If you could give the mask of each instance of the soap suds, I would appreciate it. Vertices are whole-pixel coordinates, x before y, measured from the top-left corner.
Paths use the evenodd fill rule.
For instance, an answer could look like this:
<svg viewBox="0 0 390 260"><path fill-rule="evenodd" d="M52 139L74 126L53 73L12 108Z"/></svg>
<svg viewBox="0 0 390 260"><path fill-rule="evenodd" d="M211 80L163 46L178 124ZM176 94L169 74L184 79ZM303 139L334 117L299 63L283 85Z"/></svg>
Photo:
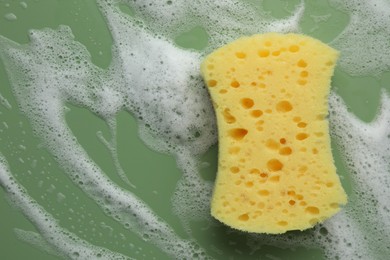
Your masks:
<svg viewBox="0 0 390 260"><path fill-rule="evenodd" d="M166 1L155 1L151 0L139 1L123 0L134 10L135 18L141 20L151 32L161 32L168 38L173 38L182 32L197 26L204 28L208 35L209 44L205 51L208 52L235 39L240 35L251 35L256 33L269 32L300 32L299 23L304 11L304 6L303 2L297 6L293 13L290 17L283 19L274 19L266 12L262 10L256 10L253 5L243 1L232 0L212 1L204 1L200 0L188 1L184 0Z"/></svg>
<svg viewBox="0 0 390 260"><path fill-rule="evenodd" d="M351 197L353 204L346 208L346 214L350 216L358 226L360 232L360 236L348 236L344 238L349 242L356 252L360 252L364 259L380 258L380 256L387 255L390 251L390 247L388 241L390 241L390 217L389 219L390 207L388 201L390 194L390 122L390 98L387 93L382 92L381 99L381 107L377 116L371 123L367 124L361 121L349 113L340 97L332 95L330 100L331 108L331 124L333 128L333 134L339 144L347 166L351 174L351 179L353 186L353 192ZM372 255L369 254L370 250L361 250L361 247L366 244L370 247Z"/></svg>
<svg viewBox="0 0 390 260"><path fill-rule="evenodd" d="M92 245L66 230L60 227L55 219L41 206L29 196L27 192L12 176L10 172L6 161L2 154L0 154L0 184L7 193L8 199L21 210L24 215L33 223L40 233L41 236L52 250L54 249L61 257L72 259L90 259L94 258L107 259L129 259L128 257L112 251Z"/></svg>
<svg viewBox="0 0 390 260"><path fill-rule="evenodd" d="M31 231L22 230L22 229L15 228L14 231L16 237L22 241L31 245L41 250L42 251L54 256L63 257L57 250L53 249L49 243L39 234L35 232Z"/></svg>
<svg viewBox="0 0 390 260"><path fill-rule="evenodd" d="M367 1L351 0L347 1L337 0L331 0L330 3L336 8L348 13L350 17L349 23L339 36L330 43L333 47L339 50L341 54L339 65L347 72L351 75L377 75L390 69L390 3L385 0L373 0Z"/></svg>
<svg viewBox="0 0 390 260"><path fill-rule="evenodd" d="M110 153L116 169L116 171L120 178L128 185L133 188L137 187L130 181L122 167L119 160L116 147L117 147L117 138L116 131L117 133L116 120L112 118L108 124L110 128L111 140L107 140L103 135L104 134L100 131L99 130L96 134L99 140L106 148Z"/></svg>
<svg viewBox="0 0 390 260"><path fill-rule="evenodd" d="M256 11L248 4L236 1L109 1L99 0L98 4L109 26L113 39L113 61L107 71L94 66L85 47L76 41L68 27L62 26L56 29L31 30L29 45L20 45L0 36L0 57L4 63L20 108L29 119L36 134L63 168L65 172L82 191L99 205L104 212L142 239L157 246L170 257L183 258L208 258L206 249L199 246L191 234L190 220L209 220L209 201L211 190L211 183L204 181L199 174L199 156L216 142L215 121L208 95L199 73L199 62L205 54L226 43L241 36L270 31L289 32L299 32L299 22L304 12L304 3L298 5L293 15L285 19L278 20ZM336 95L332 95L331 102L332 108L331 121L334 135L340 144L350 169L355 189L351 201L341 214L307 232L280 236L247 235L247 243L253 253L267 244L283 248L293 248L302 246L322 248L328 259L380 258L380 254L388 256L389 227L388 210L386 200L389 194L389 166L384 164L389 161L389 100L384 94L381 116L374 122L367 125L359 121L347 112L345 105ZM176 188L172 200L175 213L179 216L190 238L186 239L179 237L170 226L156 215L148 205L132 193L114 184L88 155L74 137L65 121L65 102L87 108L110 124L118 111L125 110L133 114L138 120L140 136L148 146L156 150L174 155L183 175ZM353 1L346 3L334 0L333 5L351 14L351 23L331 44L343 53L341 65L348 72L356 74L368 74L388 70L387 43L389 26L384 19L390 11L385 2L360 3ZM173 39L182 32L199 25L204 28L209 36L208 46L201 52L183 50L173 45ZM37 227L47 228L45 221L30 212L31 205L22 202L31 198L25 193L17 193L22 189L13 181L6 189L20 195L16 203L29 219L34 218ZM134 18L124 14L116 7L117 3L127 3L135 12ZM0 169L3 183L12 177L3 159ZM60 244L54 249L61 254L72 252L74 247ZM78 246L86 246L89 251L77 251L95 254L101 250L81 242ZM38 236L29 236L37 242L48 233L41 229ZM378 31L378 39L367 34L372 31ZM366 36L354 35L354 29L361 27L359 32ZM44 210L42 206L34 203L34 209ZM116 144L112 143L114 152Z"/></svg>
<svg viewBox="0 0 390 260"><path fill-rule="evenodd" d="M196 247L194 242L179 238L171 228L163 221L158 218L147 205L133 194L121 188L112 182L90 158L74 138L65 121L64 114L64 106L66 101L88 108L108 121L122 107L126 105L133 107L133 102L142 102L142 94L133 92L129 95L120 92L123 82L119 80L115 83L108 73L92 65L90 58L84 47L75 41L68 27L60 27L58 31L48 29L44 31L32 31L30 35L32 42L30 46L20 46L3 38L1 40L3 44L12 47L1 53L2 57L6 56L7 69L10 77L14 84L14 90L21 108L31 120L32 126L37 135L43 139L46 146L76 184L101 207L104 212L151 243L156 244L169 255L181 258L194 254L205 255L202 248ZM156 103L157 108L149 106L151 119L144 116L144 120L155 120L160 108ZM163 137L172 138L175 143L181 143L174 137L170 137L167 131ZM162 98L171 99L171 94L164 92ZM125 96L132 102L124 103ZM166 122L164 128L173 124ZM21 70L24 77L18 77ZM130 111L135 114L142 111ZM190 114L197 112L193 109ZM191 140L184 139L184 143ZM183 91L183 95L189 94ZM158 125L155 131L159 131ZM81 60L83 66L79 65Z"/></svg>

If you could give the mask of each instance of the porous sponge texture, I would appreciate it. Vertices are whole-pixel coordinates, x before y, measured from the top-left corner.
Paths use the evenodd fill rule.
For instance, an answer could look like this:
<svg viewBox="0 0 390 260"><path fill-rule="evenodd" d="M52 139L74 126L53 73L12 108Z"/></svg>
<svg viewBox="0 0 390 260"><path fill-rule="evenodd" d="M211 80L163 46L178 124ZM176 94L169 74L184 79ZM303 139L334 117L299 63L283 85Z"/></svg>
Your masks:
<svg viewBox="0 0 390 260"><path fill-rule="evenodd" d="M346 203L347 197L341 185L334 163L331 150L327 116L328 112L328 97L331 77L338 57L338 52L320 41L304 35L268 33L239 39L219 49L207 56L201 66L201 70L212 99L218 123L219 145L218 171L212 199L211 212L214 217L233 228L250 232L278 234L291 230L304 230L330 217L340 210L340 206Z"/></svg>

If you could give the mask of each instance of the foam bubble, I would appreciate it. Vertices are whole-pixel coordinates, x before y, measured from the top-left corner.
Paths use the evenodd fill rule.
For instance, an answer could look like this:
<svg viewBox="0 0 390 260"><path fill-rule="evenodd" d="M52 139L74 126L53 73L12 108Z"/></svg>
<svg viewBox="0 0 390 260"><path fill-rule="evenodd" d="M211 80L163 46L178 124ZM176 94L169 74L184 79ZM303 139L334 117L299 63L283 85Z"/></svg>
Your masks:
<svg viewBox="0 0 390 260"><path fill-rule="evenodd" d="M17 20L17 16L13 13L8 13L4 15L4 18L9 21L13 21Z"/></svg>
<svg viewBox="0 0 390 260"><path fill-rule="evenodd" d="M29 5L25 2L23 1L19 3L22 8L26 9L28 6Z"/></svg>

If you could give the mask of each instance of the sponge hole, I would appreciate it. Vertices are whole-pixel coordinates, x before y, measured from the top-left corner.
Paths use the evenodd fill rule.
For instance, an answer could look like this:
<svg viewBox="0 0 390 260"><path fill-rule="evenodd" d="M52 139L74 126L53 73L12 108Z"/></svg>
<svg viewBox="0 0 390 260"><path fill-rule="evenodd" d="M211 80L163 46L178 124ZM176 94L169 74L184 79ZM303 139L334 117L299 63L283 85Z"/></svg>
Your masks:
<svg viewBox="0 0 390 260"><path fill-rule="evenodd" d="M317 115L316 119L318 120L322 120L326 119L327 115L325 114L321 114Z"/></svg>
<svg viewBox="0 0 390 260"><path fill-rule="evenodd" d="M264 120L259 120L256 122L256 126L260 126L264 124Z"/></svg>
<svg viewBox="0 0 390 260"><path fill-rule="evenodd" d="M308 124L304 122L300 122L296 125L300 128L305 128L307 125Z"/></svg>
<svg viewBox="0 0 390 260"><path fill-rule="evenodd" d="M250 174L260 174L260 171L257 169L255 168L250 170Z"/></svg>
<svg viewBox="0 0 390 260"><path fill-rule="evenodd" d="M236 118L230 113L230 109L229 108L225 108L223 112L224 119L226 123L231 124L236 122Z"/></svg>
<svg viewBox="0 0 390 260"><path fill-rule="evenodd" d="M301 77L308 77L309 73L308 71L301 71L300 74Z"/></svg>
<svg viewBox="0 0 390 260"><path fill-rule="evenodd" d="M288 225L288 222L286 221L279 221L278 220L277 225L282 226L284 227Z"/></svg>
<svg viewBox="0 0 390 260"><path fill-rule="evenodd" d="M240 151L241 150L240 147L239 147L233 146L235 147L230 147L229 149L229 153L233 155L238 154Z"/></svg>
<svg viewBox="0 0 390 260"><path fill-rule="evenodd" d="M296 192L292 190L290 190L286 193L290 196L295 196L296 194Z"/></svg>
<svg viewBox="0 0 390 260"><path fill-rule="evenodd" d="M319 208L312 206L308 206L310 207L306 207L305 212L306 212L313 215L318 215L320 212Z"/></svg>
<svg viewBox="0 0 390 260"><path fill-rule="evenodd" d="M271 193L267 190L259 190L258 193L260 196L267 196Z"/></svg>
<svg viewBox="0 0 390 260"><path fill-rule="evenodd" d="M297 66L303 68L307 67L307 62L304 60L302 59L297 62Z"/></svg>
<svg viewBox="0 0 390 260"><path fill-rule="evenodd" d="M280 149L279 152L280 155L291 155L292 153L292 149L289 147L284 147Z"/></svg>
<svg viewBox="0 0 390 260"><path fill-rule="evenodd" d="M259 209L263 209L265 207L265 203L263 202L258 202L257 206Z"/></svg>
<svg viewBox="0 0 390 260"><path fill-rule="evenodd" d="M249 216L248 213L246 213L241 215L237 218L241 221L248 221L249 220Z"/></svg>
<svg viewBox="0 0 390 260"><path fill-rule="evenodd" d="M208 86L211 87L215 87L217 85L217 81L212 79L213 80L209 80L208 82Z"/></svg>
<svg viewBox="0 0 390 260"><path fill-rule="evenodd" d="M300 173L304 173L307 172L308 168L307 166L300 166L298 170Z"/></svg>
<svg viewBox="0 0 390 260"><path fill-rule="evenodd" d="M299 117L295 117L294 116L293 121L297 123L301 121L301 118Z"/></svg>
<svg viewBox="0 0 390 260"><path fill-rule="evenodd" d="M260 110L252 110L254 111L250 111L252 112L250 113L252 117L257 118L263 115L263 112Z"/></svg>
<svg viewBox="0 0 390 260"><path fill-rule="evenodd" d="M213 70L214 69L214 65L210 64L208 66L207 64L207 68L210 70Z"/></svg>
<svg viewBox="0 0 390 260"><path fill-rule="evenodd" d="M327 61L325 65L328 66L333 66L334 64L334 62L332 61L328 61L328 63Z"/></svg>
<svg viewBox="0 0 390 260"><path fill-rule="evenodd" d="M235 174L239 172L240 170L240 168L235 166L234 166L230 168L230 171Z"/></svg>
<svg viewBox="0 0 390 260"><path fill-rule="evenodd" d="M242 52L236 52L235 54L237 58L242 59L246 58L246 53Z"/></svg>
<svg viewBox="0 0 390 260"><path fill-rule="evenodd" d="M230 87L236 88L240 87L240 83L238 81L234 80L235 81L232 81L230 85L232 86Z"/></svg>
<svg viewBox="0 0 390 260"><path fill-rule="evenodd" d="M268 176L268 174L266 173L260 173L260 177L264 179L266 179Z"/></svg>
<svg viewBox="0 0 390 260"><path fill-rule="evenodd" d="M300 79L296 82L300 85L303 86L307 84L307 80L303 79Z"/></svg>
<svg viewBox="0 0 390 260"><path fill-rule="evenodd" d="M255 186L253 185L255 184L251 181L249 181L245 183L245 186L250 188L251 187Z"/></svg>
<svg viewBox="0 0 390 260"><path fill-rule="evenodd" d="M309 136L308 134L304 133L299 133L296 135L296 139L300 141L307 139Z"/></svg>
<svg viewBox="0 0 390 260"><path fill-rule="evenodd" d="M289 51L293 53L298 52L300 48L300 47L296 45L292 45L289 47Z"/></svg>
<svg viewBox="0 0 390 260"><path fill-rule="evenodd" d="M243 139L248 133L248 130L243 128L233 128L235 129L231 129L228 134L229 134L229 136L238 141Z"/></svg>
<svg viewBox="0 0 390 260"><path fill-rule="evenodd" d="M320 221L316 218L313 218L309 220L309 224L312 225L314 225L318 223Z"/></svg>
<svg viewBox="0 0 390 260"><path fill-rule="evenodd" d="M292 110L293 108L292 104L288 101L285 100L278 102L276 106L276 110L279 112L288 112Z"/></svg>
<svg viewBox="0 0 390 260"><path fill-rule="evenodd" d="M326 183L326 186L329 187L329 188L334 186L334 183L333 182L330 182Z"/></svg>
<svg viewBox="0 0 390 260"><path fill-rule="evenodd" d="M277 159L272 159L267 162L267 167L269 171L273 172L282 170L283 166L284 166L282 162L281 162Z"/></svg>
<svg viewBox="0 0 390 260"><path fill-rule="evenodd" d="M255 123L256 125L256 129L259 131L263 131L264 130L263 126L264 122L264 120L260 120Z"/></svg>
<svg viewBox="0 0 390 260"><path fill-rule="evenodd" d="M263 214L262 211L255 211L255 214L253 218L257 218L257 217L262 215Z"/></svg>
<svg viewBox="0 0 390 260"><path fill-rule="evenodd" d="M263 49L264 50L259 50L258 52L258 56L261 57L268 57L270 53L269 50Z"/></svg>
<svg viewBox="0 0 390 260"><path fill-rule="evenodd" d="M280 146L279 143L272 139L268 139L265 144L267 148L272 149L270 150L275 150L279 149Z"/></svg>
<svg viewBox="0 0 390 260"><path fill-rule="evenodd" d="M280 176L273 176L269 178L269 181L275 183L281 182L280 181Z"/></svg>
<svg viewBox="0 0 390 260"><path fill-rule="evenodd" d="M242 98L241 101L240 101L243 108L248 109L252 108L254 106L254 102L253 99L249 98Z"/></svg>

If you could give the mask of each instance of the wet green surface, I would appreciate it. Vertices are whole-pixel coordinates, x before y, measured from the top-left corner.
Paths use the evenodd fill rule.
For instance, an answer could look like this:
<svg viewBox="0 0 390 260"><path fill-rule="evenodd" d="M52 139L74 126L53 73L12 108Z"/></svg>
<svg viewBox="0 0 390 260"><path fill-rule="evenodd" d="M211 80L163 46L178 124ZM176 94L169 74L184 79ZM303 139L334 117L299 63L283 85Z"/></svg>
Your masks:
<svg viewBox="0 0 390 260"><path fill-rule="evenodd" d="M52 157L42 146L41 141L34 137L30 124L18 109L3 64L0 62L0 94L11 103L12 109L0 104L0 124L8 124L0 134L0 150L9 163L12 172L33 198L58 219L60 224L89 242L140 259L167 258L159 249L143 241L108 217L70 181ZM84 147L90 156L115 183L132 191L143 200L182 236L186 236L177 216L174 215L170 206L172 194L181 174L173 157L155 152L146 147L138 138L136 121L129 114L122 112L117 115L117 135L119 160L123 169L131 181L137 188L133 188L121 180L116 173L117 170L109 152L96 135L100 132L108 140L112 137L109 129L105 122L87 110L70 105L66 118L67 122L80 144ZM0 34L19 43L28 43L28 29L40 29L46 27L57 28L61 23L70 26L77 40L86 46L91 54L93 63L104 68L110 63L112 39L102 16L93 0L75 1L62 1L44 0L26 1L28 7L24 8L20 1L0 0ZM380 90L390 82L390 76L386 74L379 78L367 77L362 78L350 77L337 68L333 81L334 90L344 98L350 108L357 116L366 121L372 120L378 108ZM18 211L7 203L4 191L0 188L0 259L52 259L56 258L16 238L14 229L35 230L34 226ZM303 32L327 42L337 36L348 22L348 16L331 8L325 1L305 1L306 9L302 25ZM209 227L208 223L194 222L191 227L200 245L206 248L211 256L222 259L231 256L237 259L241 259L241 253L249 249L243 242L246 235L234 233L226 235L227 228L219 225ZM266 246L247 258L282 259L320 259L322 254L319 250L299 248L293 251ZM196 26L173 39L181 47L199 50L207 46L208 36L202 28ZM287 17L300 1L264 1L264 9L276 18ZM211 181L215 178L217 151L214 146L202 159L211 166L200 171L203 178ZM348 178L336 150L335 152L339 173L346 176L343 180L344 186L349 189ZM60 194L66 194L66 205L62 202ZM7 19L10 13L15 14L17 20ZM228 246L227 240L235 242L234 246ZM131 15L131 9L122 8Z"/></svg>

